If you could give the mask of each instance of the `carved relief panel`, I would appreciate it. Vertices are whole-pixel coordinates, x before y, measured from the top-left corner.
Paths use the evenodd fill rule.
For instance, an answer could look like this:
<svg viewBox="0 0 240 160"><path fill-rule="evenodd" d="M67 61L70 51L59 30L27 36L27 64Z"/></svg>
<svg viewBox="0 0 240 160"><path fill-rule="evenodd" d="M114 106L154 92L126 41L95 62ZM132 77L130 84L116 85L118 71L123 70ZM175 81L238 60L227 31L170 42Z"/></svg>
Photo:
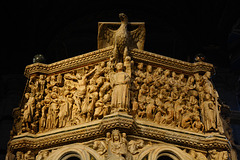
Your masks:
<svg viewBox="0 0 240 160"><path fill-rule="evenodd" d="M17 120L21 122L22 127L14 127L14 134L20 134L23 132L37 133L59 128L80 124L103 118L106 115L116 112L125 112L131 115L136 119L142 119L153 122L162 126L177 128L199 133L216 132L223 134L222 122L220 118L220 105L218 101L218 93L214 88L210 80L211 73L207 72L203 74L196 73L192 75L187 75L147 64L147 66L141 62L134 63L130 57L126 57L124 63L116 63L111 60L90 66L86 66L81 68L64 73L49 75L32 75L29 80L27 92L25 94L25 102L21 109L21 118Z"/></svg>
<svg viewBox="0 0 240 160"><path fill-rule="evenodd" d="M27 93L25 93L25 103L22 109L21 108L22 131L15 131L19 134L22 132L38 133L62 127L76 125L98 119L110 113L111 104L112 86L110 79L110 72L113 72L110 63L102 62L96 65L83 67L76 70L65 73L61 73L54 75L34 75L30 77Z"/></svg>
<svg viewBox="0 0 240 160"><path fill-rule="evenodd" d="M136 119L143 119L155 122L160 125L188 130L190 131L203 133L210 132L219 132L223 134L222 122L219 116L221 106L218 101L218 94L210 81L211 73L207 72L202 75L198 73L191 75L178 74L175 72L168 69L164 69L160 67L153 67L150 65L145 65L141 62L136 64L132 77L131 93L132 113Z"/></svg>

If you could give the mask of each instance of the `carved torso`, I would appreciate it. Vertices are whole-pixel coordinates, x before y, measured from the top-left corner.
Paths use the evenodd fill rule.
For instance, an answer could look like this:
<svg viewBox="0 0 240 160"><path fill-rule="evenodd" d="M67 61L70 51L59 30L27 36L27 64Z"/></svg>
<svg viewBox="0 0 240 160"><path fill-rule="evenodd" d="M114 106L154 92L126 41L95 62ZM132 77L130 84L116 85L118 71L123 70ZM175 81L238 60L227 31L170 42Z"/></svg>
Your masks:
<svg viewBox="0 0 240 160"><path fill-rule="evenodd" d="M128 37L127 28L127 24L124 24L124 22L116 32L115 38L115 42L114 44L116 45L119 52L119 53L123 53L126 46L127 46L128 42Z"/></svg>

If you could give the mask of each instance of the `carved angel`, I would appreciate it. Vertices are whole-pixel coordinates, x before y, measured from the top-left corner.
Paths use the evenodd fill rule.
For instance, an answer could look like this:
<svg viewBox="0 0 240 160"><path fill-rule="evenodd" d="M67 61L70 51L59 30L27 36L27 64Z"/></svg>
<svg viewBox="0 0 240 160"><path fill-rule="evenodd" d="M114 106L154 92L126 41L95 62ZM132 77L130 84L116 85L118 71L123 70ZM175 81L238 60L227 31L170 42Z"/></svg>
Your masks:
<svg viewBox="0 0 240 160"><path fill-rule="evenodd" d="M113 53L113 57L114 55L115 62L123 62L123 61L127 55L128 56L129 49L136 48L143 50L144 46L145 38L145 24L143 23L128 23L128 17L123 13L119 13L119 17L121 21L120 27L116 30L112 29L115 27L119 25L119 23L104 23L100 22L99 24L98 31L98 49L104 48L110 46L114 46ZM128 31L128 26L131 27L138 26L138 28L131 31Z"/></svg>

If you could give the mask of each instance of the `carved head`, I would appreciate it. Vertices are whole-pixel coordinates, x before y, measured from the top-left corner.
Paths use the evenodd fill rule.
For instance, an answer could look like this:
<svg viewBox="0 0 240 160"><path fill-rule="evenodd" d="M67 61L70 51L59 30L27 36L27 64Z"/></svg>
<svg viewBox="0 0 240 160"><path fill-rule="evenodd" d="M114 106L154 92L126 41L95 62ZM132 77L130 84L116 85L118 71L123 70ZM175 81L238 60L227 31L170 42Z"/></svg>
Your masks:
<svg viewBox="0 0 240 160"><path fill-rule="evenodd" d="M130 62L131 61L131 57L130 56L126 56L125 61Z"/></svg>
<svg viewBox="0 0 240 160"><path fill-rule="evenodd" d="M189 76L188 81L188 82L186 83L191 84L194 82L194 77L193 76Z"/></svg>
<svg viewBox="0 0 240 160"><path fill-rule="evenodd" d="M173 70L172 75L172 77L175 78L176 76L176 74Z"/></svg>
<svg viewBox="0 0 240 160"><path fill-rule="evenodd" d="M211 72L208 71L203 75L209 79L210 77L211 79Z"/></svg>
<svg viewBox="0 0 240 160"><path fill-rule="evenodd" d="M53 75L49 78L53 81L55 81L55 75Z"/></svg>
<svg viewBox="0 0 240 160"><path fill-rule="evenodd" d="M123 22L128 22L128 18L126 14L122 13L121 14L120 12L119 17L122 23Z"/></svg>
<svg viewBox="0 0 240 160"><path fill-rule="evenodd" d="M49 154L49 151L45 150L47 151L43 151L43 158L47 158Z"/></svg>
<svg viewBox="0 0 240 160"><path fill-rule="evenodd" d="M43 80L44 79L44 75L41 74L39 77L39 79Z"/></svg>
<svg viewBox="0 0 240 160"><path fill-rule="evenodd" d="M152 71L152 66L151 65L147 65L147 72L151 73Z"/></svg>
<svg viewBox="0 0 240 160"><path fill-rule="evenodd" d="M52 92L54 92L58 93L58 88L59 87L55 86L52 88Z"/></svg>
<svg viewBox="0 0 240 160"><path fill-rule="evenodd" d="M95 141L93 145L93 149L97 149L99 144L100 144L100 141Z"/></svg>
<svg viewBox="0 0 240 160"><path fill-rule="evenodd" d="M49 104L51 102L51 98L48 96L46 96L44 100L45 105L46 104Z"/></svg>
<svg viewBox="0 0 240 160"><path fill-rule="evenodd" d="M50 82L50 77L47 77L46 80L48 82Z"/></svg>
<svg viewBox="0 0 240 160"><path fill-rule="evenodd" d="M117 71L122 71L123 69L123 63L117 63L116 66Z"/></svg>
<svg viewBox="0 0 240 160"><path fill-rule="evenodd" d="M109 132L107 132L106 135L107 138L111 138L111 133Z"/></svg>
<svg viewBox="0 0 240 160"><path fill-rule="evenodd" d="M105 94L103 98L103 102L105 103L111 100L111 98L110 94Z"/></svg>
<svg viewBox="0 0 240 160"><path fill-rule="evenodd" d="M105 66L105 62L101 62L100 65L103 69Z"/></svg>
<svg viewBox="0 0 240 160"><path fill-rule="evenodd" d="M137 68L140 70L144 69L143 68L143 63L138 63L138 64Z"/></svg>
<svg viewBox="0 0 240 160"><path fill-rule="evenodd" d="M196 81L199 81L200 80L200 76L199 73L195 73L194 76Z"/></svg>
<svg viewBox="0 0 240 160"><path fill-rule="evenodd" d="M122 137L125 138L127 137L126 133L122 133Z"/></svg>
<svg viewBox="0 0 240 160"><path fill-rule="evenodd" d="M115 141L120 141L120 134L119 130L116 130L116 129L112 131L112 140Z"/></svg>
<svg viewBox="0 0 240 160"><path fill-rule="evenodd" d="M194 120L200 122L200 117L198 116L194 116Z"/></svg>
<svg viewBox="0 0 240 160"><path fill-rule="evenodd" d="M30 93L26 93L25 95L26 99L29 99L30 95Z"/></svg>
<svg viewBox="0 0 240 160"><path fill-rule="evenodd" d="M180 74L179 76L179 80L182 80L184 78L184 74Z"/></svg>
<svg viewBox="0 0 240 160"><path fill-rule="evenodd" d="M27 151L26 155L31 155L33 153L30 151L31 150Z"/></svg>
<svg viewBox="0 0 240 160"><path fill-rule="evenodd" d="M157 73L159 74L164 70L160 67L158 67L155 71L159 72Z"/></svg>
<svg viewBox="0 0 240 160"><path fill-rule="evenodd" d="M166 69L164 72L164 74L166 77L170 74L170 70Z"/></svg>
<svg viewBox="0 0 240 160"><path fill-rule="evenodd" d="M205 98L206 96L206 100L209 100L210 98L210 94L206 94Z"/></svg>

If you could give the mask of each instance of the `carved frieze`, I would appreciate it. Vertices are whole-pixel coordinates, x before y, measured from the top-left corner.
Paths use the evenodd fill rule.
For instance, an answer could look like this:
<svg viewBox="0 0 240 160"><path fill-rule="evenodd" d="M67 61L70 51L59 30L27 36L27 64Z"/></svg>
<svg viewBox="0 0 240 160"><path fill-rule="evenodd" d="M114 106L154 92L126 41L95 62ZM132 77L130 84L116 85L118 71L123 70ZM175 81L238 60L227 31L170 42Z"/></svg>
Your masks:
<svg viewBox="0 0 240 160"><path fill-rule="evenodd" d="M76 125L100 119L111 113L122 111L134 116L137 119L142 119L154 122L160 125L175 128L179 128L190 131L203 133L212 132L219 132L223 135L223 129L221 120L219 116L221 106L218 102L218 95L210 80L211 73L207 71L203 74L196 73L192 75L187 75L159 67L132 61L130 57L126 57L124 63L115 63L111 60L97 64L78 68L64 73L52 74L51 75L35 74L31 75L29 80L27 89L25 94L24 103L21 109L21 118L22 128L15 129L15 134L20 134L23 132L38 133L48 131L53 129Z"/></svg>

